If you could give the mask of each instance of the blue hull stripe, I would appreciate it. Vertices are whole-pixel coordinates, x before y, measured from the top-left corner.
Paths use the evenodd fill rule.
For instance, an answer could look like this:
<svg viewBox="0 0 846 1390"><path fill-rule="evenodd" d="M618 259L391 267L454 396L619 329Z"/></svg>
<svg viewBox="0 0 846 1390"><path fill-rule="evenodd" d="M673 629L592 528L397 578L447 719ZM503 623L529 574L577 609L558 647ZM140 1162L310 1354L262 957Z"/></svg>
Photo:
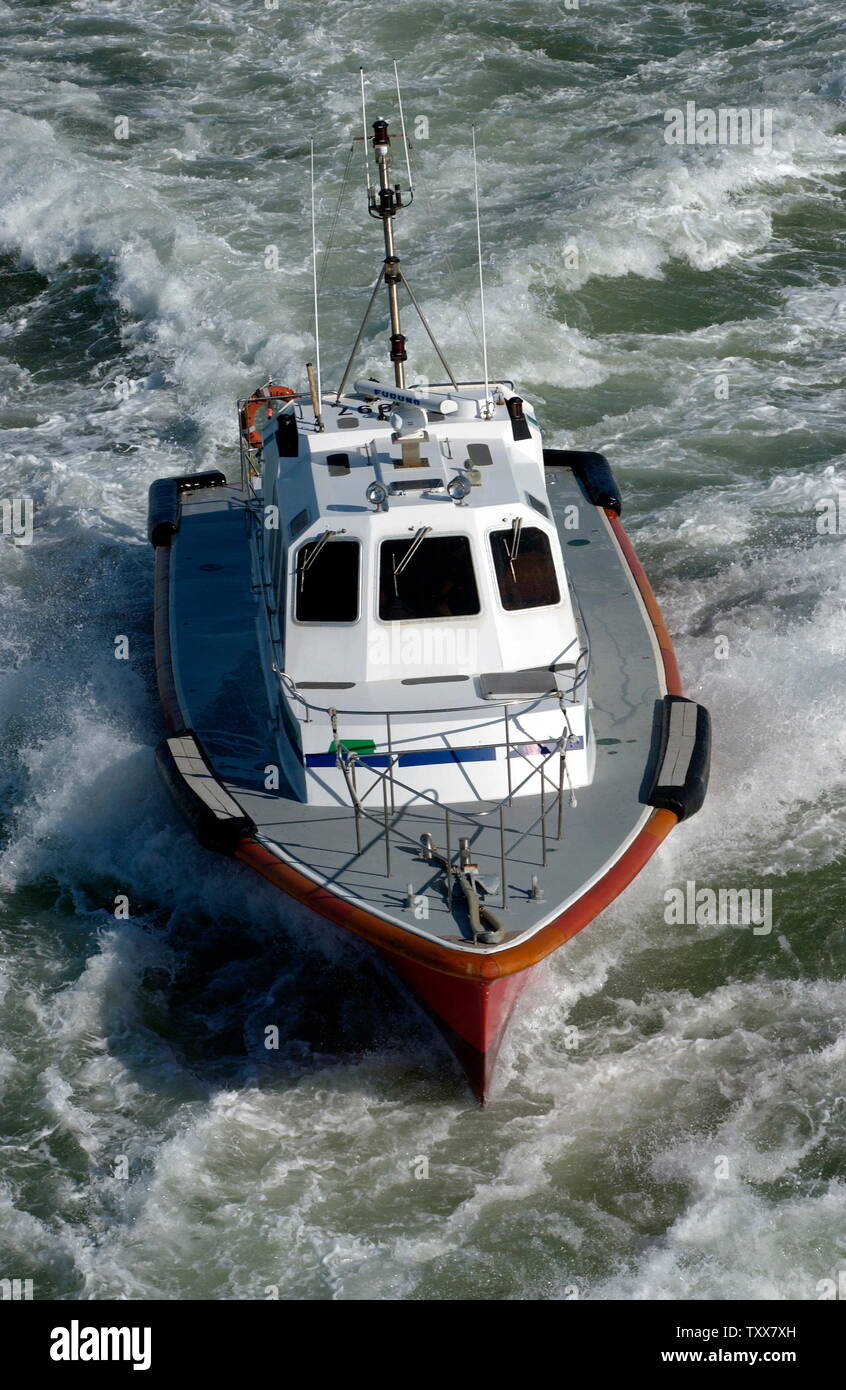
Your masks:
<svg viewBox="0 0 846 1390"><path fill-rule="evenodd" d="M470 762L495 761L496 751L494 747L482 748L428 750L417 752L411 752L399 755L398 766L403 767ZM336 766L336 753L306 754L305 761L308 767L332 768ZM374 768L388 768L389 760L386 754L359 755L358 762Z"/></svg>
<svg viewBox="0 0 846 1390"><path fill-rule="evenodd" d="M496 761L495 747L480 747L478 748L425 750L400 754L398 762L399 767L425 766L442 764ZM553 751L555 745L521 744L511 749L511 756L548 755ZM336 766L336 754L328 753L309 753L305 757L306 766L317 768L331 768ZM359 754L358 762L377 769L388 768L389 762L387 754ZM575 750L583 748L584 740L581 735L570 739L569 748Z"/></svg>

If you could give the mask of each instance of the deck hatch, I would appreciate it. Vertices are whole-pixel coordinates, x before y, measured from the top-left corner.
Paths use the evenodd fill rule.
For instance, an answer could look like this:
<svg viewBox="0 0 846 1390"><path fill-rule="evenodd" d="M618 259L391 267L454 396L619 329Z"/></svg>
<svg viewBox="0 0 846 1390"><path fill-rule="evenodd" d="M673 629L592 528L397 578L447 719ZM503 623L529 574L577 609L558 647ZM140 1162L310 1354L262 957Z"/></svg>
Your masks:
<svg viewBox="0 0 846 1390"><path fill-rule="evenodd" d="M479 676L479 687L482 697L489 700L521 700L555 695L558 689L555 672L550 669L542 668L535 670L524 670L509 672L485 673Z"/></svg>

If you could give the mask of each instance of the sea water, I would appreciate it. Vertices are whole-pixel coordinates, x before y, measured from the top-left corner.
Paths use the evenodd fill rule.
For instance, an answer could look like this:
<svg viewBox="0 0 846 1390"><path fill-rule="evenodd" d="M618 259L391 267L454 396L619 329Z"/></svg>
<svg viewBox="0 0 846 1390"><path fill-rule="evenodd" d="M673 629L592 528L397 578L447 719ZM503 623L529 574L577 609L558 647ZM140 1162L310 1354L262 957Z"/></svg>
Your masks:
<svg viewBox="0 0 846 1390"><path fill-rule="evenodd" d="M567 1299L814 1298L845 1267L844 638L846 227L846 47L837 0L752 0L741 7L609 0L414 0L397 8L378 1L68 0L0 5L6 62L0 154L0 362L4 528L0 556L3 850L0 859L0 1277L33 1281L34 1298ZM155 691L145 493L154 477L235 464L235 399L272 375L301 389L312 353L308 147L316 139L324 382L338 381L382 255L381 236L364 212L359 134L358 66L366 67L368 114L396 119L392 59L399 59L417 176L416 200L396 225L406 271L459 378L481 372L469 128L476 123L491 370L516 379L553 445L605 451L622 488L625 521L661 600L689 694L713 711L714 751L711 796L614 905L539 970L511 1027L490 1107L475 1109L429 1025L362 951L285 902L245 869L200 850L169 804L153 766L162 727ZM669 143L665 113L696 108L770 111L769 143ZM668 899L695 890L771 892L771 929L668 912ZM442 377L424 334L406 315L412 381ZM386 326L374 318L358 374L385 375Z"/></svg>

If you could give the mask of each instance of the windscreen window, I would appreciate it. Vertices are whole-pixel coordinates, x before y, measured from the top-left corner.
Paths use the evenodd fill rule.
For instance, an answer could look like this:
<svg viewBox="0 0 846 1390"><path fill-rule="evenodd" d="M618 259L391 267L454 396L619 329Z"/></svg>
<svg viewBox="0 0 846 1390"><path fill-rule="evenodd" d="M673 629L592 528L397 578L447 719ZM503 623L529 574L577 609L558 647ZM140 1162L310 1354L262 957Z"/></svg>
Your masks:
<svg viewBox="0 0 846 1390"><path fill-rule="evenodd" d="M304 544L297 554L295 615L298 622L333 623L352 623L358 618L359 598L360 544L356 541L322 537Z"/></svg>
<svg viewBox="0 0 846 1390"><path fill-rule="evenodd" d="M418 536L386 541L380 547L379 588L379 617L385 621L467 617L479 613L480 607L469 538L465 536Z"/></svg>
<svg viewBox="0 0 846 1390"><path fill-rule="evenodd" d="M537 527L528 527L515 523L510 529L491 532L490 543L501 601L506 612L555 605L561 600L548 536Z"/></svg>

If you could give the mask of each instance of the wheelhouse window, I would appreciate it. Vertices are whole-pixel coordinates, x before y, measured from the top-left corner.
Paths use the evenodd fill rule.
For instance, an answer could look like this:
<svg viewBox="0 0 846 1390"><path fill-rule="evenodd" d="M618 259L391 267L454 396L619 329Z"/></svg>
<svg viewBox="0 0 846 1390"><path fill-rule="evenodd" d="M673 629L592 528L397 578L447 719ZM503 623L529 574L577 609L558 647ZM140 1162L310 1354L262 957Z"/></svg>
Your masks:
<svg viewBox="0 0 846 1390"><path fill-rule="evenodd" d="M316 540L308 542L301 547L297 555L295 616L298 622L351 623L358 618L359 600L360 544L355 540L337 539L328 532Z"/></svg>
<svg viewBox="0 0 846 1390"><path fill-rule="evenodd" d="M560 593L548 537L541 529L530 526L524 526L518 517L510 529L491 532L490 543L500 596L504 609L511 611L554 605L560 601Z"/></svg>
<svg viewBox="0 0 846 1390"><path fill-rule="evenodd" d="M465 536L429 536L422 530L410 538L383 541L380 548L379 583L379 617L386 621L412 620L472 616L481 611L473 566L469 538Z"/></svg>

